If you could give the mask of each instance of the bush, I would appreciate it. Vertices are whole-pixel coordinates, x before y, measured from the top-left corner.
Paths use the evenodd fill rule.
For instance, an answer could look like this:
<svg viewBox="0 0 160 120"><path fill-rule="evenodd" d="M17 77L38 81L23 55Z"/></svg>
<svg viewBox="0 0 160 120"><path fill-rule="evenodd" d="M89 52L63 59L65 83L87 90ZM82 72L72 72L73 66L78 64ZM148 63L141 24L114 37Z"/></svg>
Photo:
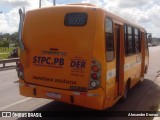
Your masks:
<svg viewBox="0 0 160 120"><path fill-rule="evenodd" d="M0 41L0 47L9 47L9 40L8 40L4 38L4 39L1 40L3 41Z"/></svg>

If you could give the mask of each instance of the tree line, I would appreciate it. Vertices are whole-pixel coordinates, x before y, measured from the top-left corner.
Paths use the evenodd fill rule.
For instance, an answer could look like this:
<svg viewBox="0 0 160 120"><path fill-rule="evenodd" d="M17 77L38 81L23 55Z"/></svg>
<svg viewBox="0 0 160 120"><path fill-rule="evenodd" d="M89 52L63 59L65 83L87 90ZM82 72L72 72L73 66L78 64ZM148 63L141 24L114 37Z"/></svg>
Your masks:
<svg viewBox="0 0 160 120"><path fill-rule="evenodd" d="M0 33L0 47L9 47L7 48L12 47L19 47L18 33L19 32L15 32L13 33Z"/></svg>

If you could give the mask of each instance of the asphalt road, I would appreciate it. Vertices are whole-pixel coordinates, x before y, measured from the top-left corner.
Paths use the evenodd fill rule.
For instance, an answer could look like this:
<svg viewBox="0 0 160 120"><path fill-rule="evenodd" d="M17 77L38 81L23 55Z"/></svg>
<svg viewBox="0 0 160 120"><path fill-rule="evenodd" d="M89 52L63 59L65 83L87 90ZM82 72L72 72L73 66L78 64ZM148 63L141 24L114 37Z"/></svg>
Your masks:
<svg viewBox="0 0 160 120"><path fill-rule="evenodd" d="M19 90L17 81L18 79L15 68L10 70L0 71L0 111L90 111L92 110L76 106L70 105L64 103L56 102L51 100L36 98L30 98L24 97L19 95ZM150 110L156 111L159 109L160 101L160 79L157 79L158 75L157 71L160 71L160 62L159 64L160 56L160 46L156 46L158 47L151 47L149 48L150 56L150 64L148 72L145 76L145 80L139 85L135 86L130 92L126 101L126 102L122 103L118 102L112 107L105 110L103 111L152 111ZM154 118L150 117L146 118L142 117L138 118L131 117L121 118L117 118L113 117L108 118L100 117L102 118L97 118L97 120L151 120ZM17 118L20 120L24 120L27 118ZM61 118L54 118L54 120L58 120ZM18 119L16 118L9 118L12 119ZM83 118L78 118L81 119Z"/></svg>

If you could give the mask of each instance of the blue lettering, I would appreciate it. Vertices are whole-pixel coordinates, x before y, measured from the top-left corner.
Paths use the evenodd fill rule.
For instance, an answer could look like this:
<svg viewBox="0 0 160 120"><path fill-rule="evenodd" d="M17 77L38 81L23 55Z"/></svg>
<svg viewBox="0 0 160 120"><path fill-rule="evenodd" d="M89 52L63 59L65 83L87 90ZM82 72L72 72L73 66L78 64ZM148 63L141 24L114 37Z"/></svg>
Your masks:
<svg viewBox="0 0 160 120"><path fill-rule="evenodd" d="M44 57L41 58L41 63L42 63L46 62L46 58Z"/></svg>
<svg viewBox="0 0 160 120"><path fill-rule="evenodd" d="M71 67L80 68L85 68L86 64L86 62L76 61L71 61L71 66L70 64Z"/></svg>
<svg viewBox="0 0 160 120"><path fill-rule="evenodd" d="M81 61L77 61L77 66L76 64L77 68L81 68Z"/></svg>
<svg viewBox="0 0 160 120"><path fill-rule="evenodd" d="M51 60L51 57L49 57L46 59L46 63L49 64L50 64L49 60Z"/></svg>
<svg viewBox="0 0 160 120"><path fill-rule="evenodd" d="M46 57L34 56L33 59L33 63L46 64L51 65L49 64L58 65L64 65L64 59L62 58L54 58L54 61L55 62L51 63L51 59L53 58L49 57Z"/></svg>
<svg viewBox="0 0 160 120"><path fill-rule="evenodd" d="M64 65L64 59L62 58L60 58L60 62L59 65Z"/></svg>
<svg viewBox="0 0 160 120"><path fill-rule="evenodd" d="M37 61L37 56L34 56L33 59L33 63L36 63Z"/></svg>
<svg viewBox="0 0 160 120"><path fill-rule="evenodd" d="M38 57L38 63L40 63L41 57Z"/></svg>
<svg viewBox="0 0 160 120"><path fill-rule="evenodd" d="M59 59L58 58L54 58L54 65L58 63L59 63Z"/></svg>
<svg viewBox="0 0 160 120"><path fill-rule="evenodd" d="M76 66L76 62L75 61L71 61L71 67L75 67Z"/></svg>
<svg viewBox="0 0 160 120"><path fill-rule="evenodd" d="M45 58L47 57L34 56L33 59L33 63L41 63L41 64L45 63L50 64L50 61L51 57Z"/></svg>
<svg viewBox="0 0 160 120"><path fill-rule="evenodd" d="M85 68L86 62L82 62L81 64L81 68Z"/></svg>

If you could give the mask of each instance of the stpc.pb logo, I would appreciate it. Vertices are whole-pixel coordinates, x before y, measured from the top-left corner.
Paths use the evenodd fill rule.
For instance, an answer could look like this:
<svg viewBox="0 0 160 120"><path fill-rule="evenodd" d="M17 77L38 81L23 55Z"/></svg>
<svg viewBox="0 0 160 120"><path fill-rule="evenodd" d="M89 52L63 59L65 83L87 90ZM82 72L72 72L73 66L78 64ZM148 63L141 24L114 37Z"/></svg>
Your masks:
<svg viewBox="0 0 160 120"><path fill-rule="evenodd" d="M2 112L2 117L12 117L11 114L11 112Z"/></svg>

